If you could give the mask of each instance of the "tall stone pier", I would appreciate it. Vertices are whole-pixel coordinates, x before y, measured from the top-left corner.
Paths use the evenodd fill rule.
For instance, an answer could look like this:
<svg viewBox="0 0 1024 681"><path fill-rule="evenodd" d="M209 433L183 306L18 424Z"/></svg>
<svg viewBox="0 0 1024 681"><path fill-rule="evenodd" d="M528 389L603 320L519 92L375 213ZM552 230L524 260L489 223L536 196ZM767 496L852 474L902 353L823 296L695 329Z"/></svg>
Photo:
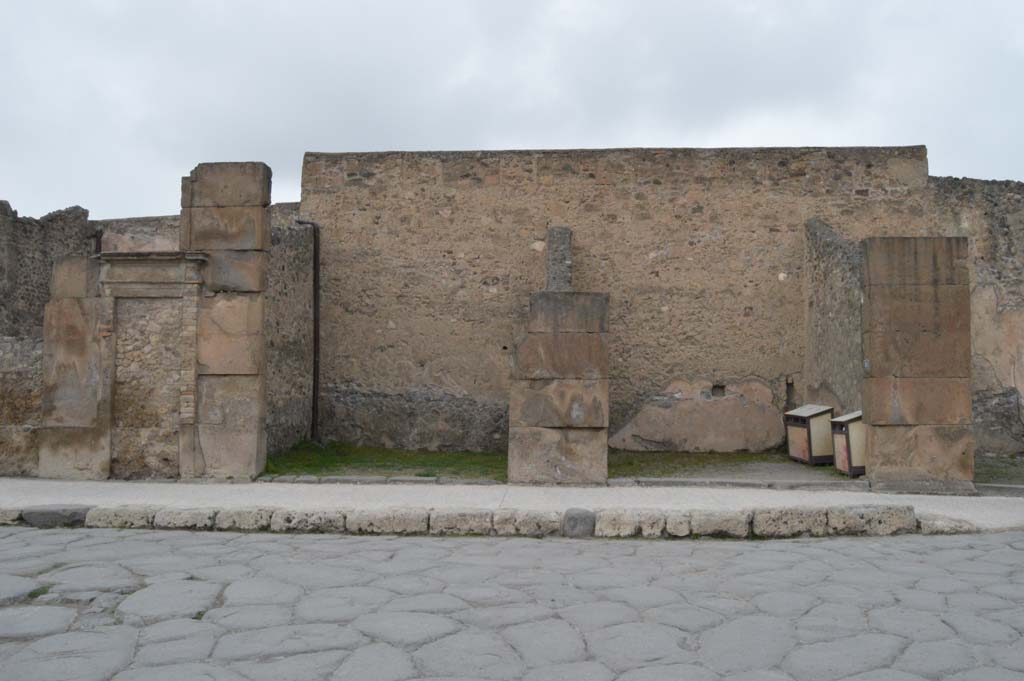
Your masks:
<svg viewBox="0 0 1024 681"><path fill-rule="evenodd" d="M863 408L867 431L866 469L874 487L881 490L973 492L973 451L971 389L971 317L967 238L925 238L869 238L864 241L864 300L862 317L864 362Z"/></svg>
<svg viewBox="0 0 1024 681"><path fill-rule="evenodd" d="M607 335L609 294L572 291L572 231L566 227L554 227L547 230L547 281L545 290L531 294L526 337L515 348L514 371L509 404L509 481L517 483L595 484L607 482L607 433L609 413L609 396Z"/></svg>

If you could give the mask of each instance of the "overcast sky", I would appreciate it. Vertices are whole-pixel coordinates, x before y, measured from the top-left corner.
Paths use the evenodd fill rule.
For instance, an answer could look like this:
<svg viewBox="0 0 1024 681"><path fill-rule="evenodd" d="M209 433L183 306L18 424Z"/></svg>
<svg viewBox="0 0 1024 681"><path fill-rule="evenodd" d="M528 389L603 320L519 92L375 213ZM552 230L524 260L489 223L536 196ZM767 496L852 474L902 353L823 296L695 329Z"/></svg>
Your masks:
<svg viewBox="0 0 1024 681"><path fill-rule="evenodd" d="M929 145L931 174L1024 180L1024 2L939 2L715 0L658 2L643 0L347 2L174 0L28 1L0 0L0 197L28 216L80 203L97 218L177 213L180 177L200 161L263 160L274 169L274 202L298 200L302 152L333 151L675 146Z"/></svg>

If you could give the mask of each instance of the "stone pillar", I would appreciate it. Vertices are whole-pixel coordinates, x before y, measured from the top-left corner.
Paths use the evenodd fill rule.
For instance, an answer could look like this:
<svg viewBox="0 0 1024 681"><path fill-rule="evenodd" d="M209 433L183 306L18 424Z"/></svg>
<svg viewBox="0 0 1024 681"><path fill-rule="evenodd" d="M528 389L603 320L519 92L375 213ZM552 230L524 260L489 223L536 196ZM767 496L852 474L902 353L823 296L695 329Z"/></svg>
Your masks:
<svg viewBox="0 0 1024 681"><path fill-rule="evenodd" d="M112 336L113 308L111 299L99 297L97 260L86 256L70 256L58 261L53 268L50 299L44 309L42 424L38 434L39 452L38 476L46 478L86 479L104 479L109 476L111 455L111 392L114 345Z"/></svg>
<svg viewBox="0 0 1024 681"><path fill-rule="evenodd" d="M270 168L262 163L211 163L198 165L182 182L182 213L181 250L203 252L207 258L202 273L202 288L184 299L194 302L194 312L185 315L184 332L191 318L195 319L195 361L182 369L196 372L195 395L182 394L181 474L250 478L260 473L266 462L263 312L267 255L270 244Z"/></svg>
<svg viewBox="0 0 1024 681"><path fill-rule="evenodd" d="M866 471L875 488L910 491L967 492L973 491L973 439L972 434L970 304L967 238L870 238L864 242L865 295L862 313L865 378L863 390L864 421L867 425Z"/></svg>
<svg viewBox="0 0 1024 681"><path fill-rule="evenodd" d="M515 347L514 368L509 407L509 482L583 484L607 482L607 436L609 397L607 333L608 293L573 292L571 284L571 230L564 227L549 228L547 241L548 263L546 290L531 294L526 337Z"/></svg>

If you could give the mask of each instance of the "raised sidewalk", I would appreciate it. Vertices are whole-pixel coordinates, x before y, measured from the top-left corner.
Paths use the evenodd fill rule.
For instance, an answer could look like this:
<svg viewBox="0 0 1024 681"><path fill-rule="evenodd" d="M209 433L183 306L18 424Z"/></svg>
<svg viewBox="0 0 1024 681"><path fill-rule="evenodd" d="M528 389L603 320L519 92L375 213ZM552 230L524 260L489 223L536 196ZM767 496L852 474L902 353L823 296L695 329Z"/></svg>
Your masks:
<svg viewBox="0 0 1024 681"><path fill-rule="evenodd" d="M215 512L265 509L266 522L250 528L227 524L221 529L270 529L270 515L273 510L292 512L296 517L315 518L314 510L336 515L331 527L306 526L307 531L389 532L371 524L345 526L340 516L380 518L381 512L415 511L436 520L431 533L459 534L457 521L447 532L433 532L439 522L470 512L475 529L467 533L488 533L479 523L491 517L491 533L502 534L498 520L533 514L538 518L559 518L563 529L540 534L565 534L564 521L570 508L597 512L597 536L627 536L644 533L643 518L695 518L725 518L726 513L746 512L748 527L753 521L753 535L766 536L757 530L758 513L762 519L797 518L792 534L829 534L864 533L834 531L830 524L822 533L819 526L846 509L874 509L875 514L896 508L912 508L922 531L988 531L1024 529L1024 498L904 495L841 491L779 490L702 487L698 488L620 487L548 487L505 485L372 485L277 483L214 483L106 481L99 482L13 478L0 478L0 508L10 512L45 505L102 507L145 506L150 509L149 524L158 510L201 509L206 513L181 516L177 527L215 527ZM695 524L693 534L731 534L727 532L699 532ZM926 525L926 520L942 519L943 523ZM302 523L282 529L303 530Z"/></svg>

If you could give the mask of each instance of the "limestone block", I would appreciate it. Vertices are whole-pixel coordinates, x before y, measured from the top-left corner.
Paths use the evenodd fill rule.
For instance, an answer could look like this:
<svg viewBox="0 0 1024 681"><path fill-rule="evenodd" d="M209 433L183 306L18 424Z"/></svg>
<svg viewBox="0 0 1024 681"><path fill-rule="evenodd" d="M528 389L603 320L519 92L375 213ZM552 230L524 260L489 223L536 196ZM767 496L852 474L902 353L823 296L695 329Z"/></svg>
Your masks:
<svg viewBox="0 0 1024 681"><path fill-rule="evenodd" d="M270 248L270 227L271 223L269 209L261 206L233 206L231 207L195 207L188 209L190 234L190 250L208 251L213 250L265 250Z"/></svg>
<svg viewBox="0 0 1024 681"><path fill-rule="evenodd" d="M264 361L263 316L263 301L261 295L236 293L222 293L211 297L205 297L200 300L197 340L197 354L200 374L261 374Z"/></svg>
<svg viewBox="0 0 1024 681"><path fill-rule="evenodd" d="M866 288L862 311L862 330L867 333L908 332L917 333L928 332L934 334L970 334L970 288L965 285L948 286L898 285L877 285Z"/></svg>
<svg viewBox="0 0 1024 681"><path fill-rule="evenodd" d="M863 344L865 377L958 377L969 378L971 374L970 334L966 333L936 334L929 332L914 333L898 331L886 333L863 333Z"/></svg>
<svg viewBox="0 0 1024 681"><path fill-rule="evenodd" d="M864 239L866 285L870 286L882 284L915 285L969 285L968 261L969 257L968 240L964 237L877 237Z"/></svg>
<svg viewBox="0 0 1024 681"><path fill-rule="evenodd" d="M966 425L972 422L972 405L971 382L968 378L887 378L865 378L863 385L863 407L865 421L877 425Z"/></svg>
<svg viewBox="0 0 1024 681"><path fill-rule="evenodd" d="M153 527L160 529L190 529L207 530L212 528L217 513L217 509L209 508L182 509L178 508L165 508L156 512L153 521Z"/></svg>
<svg viewBox="0 0 1024 681"><path fill-rule="evenodd" d="M773 538L783 538L807 535L814 536L824 536L828 534L828 522L826 508L779 508L777 509L760 509L753 512L752 529L754 536Z"/></svg>
<svg viewBox="0 0 1024 681"><path fill-rule="evenodd" d="M129 529L144 529L153 527L155 515L161 509L157 506L143 505L128 505L115 507L95 507L89 510L86 515L85 522L86 527Z"/></svg>
<svg viewBox="0 0 1024 681"><path fill-rule="evenodd" d="M632 537L639 533L639 520L637 511L633 509L616 508L618 509L600 509L596 511L596 519L594 531L594 537Z"/></svg>
<svg viewBox="0 0 1024 681"><path fill-rule="evenodd" d="M511 384L509 407L509 426L522 426L592 428L607 428L609 415L609 381L605 379L597 380L554 379L550 380L515 380Z"/></svg>
<svg viewBox="0 0 1024 681"><path fill-rule="evenodd" d="M254 507L250 508L222 509L217 513L214 527L219 530L240 531L265 531L269 529L273 515L276 509L263 507Z"/></svg>
<svg viewBox="0 0 1024 681"><path fill-rule="evenodd" d="M974 464L974 447L972 429L967 425L869 426L867 428L867 442L865 456L867 473L872 483L879 481L938 480L963 481L973 480Z"/></svg>
<svg viewBox="0 0 1024 681"><path fill-rule="evenodd" d="M257 292L264 291L267 286L267 271L268 253L264 251L212 250L207 252L208 258L203 270L203 281L206 288L212 291Z"/></svg>
<svg viewBox="0 0 1024 681"><path fill-rule="evenodd" d="M610 438L609 445L614 448L635 451L763 451L778 446L785 438L782 412L775 404L771 387L763 381L752 379L742 382L725 384L719 395L711 381L674 381L644 404L636 416Z"/></svg>
<svg viewBox="0 0 1024 681"><path fill-rule="evenodd" d="M49 426L95 426L99 418L102 398L103 356L108 344L106 339L109 334L102 300L94 298L65 298L47 302L44 311L43 385L42 401L43 409L43 424Z"/></svg>
<svg viewBox="0 0 1024 681"><path fill-rule="evenodd" d="M489 535L493 527L492 520L492 511L483 509L443 509L439 510L432 510L430 514L429 531L431 535Z"/></svg>
<svg viewBox="0 0 1024 681"><path fill-rule="evenodd" d="M607 378L609 365L607 343L604 334L580 333L535 333L527 335L515 348L515 377L522 379L542 379L565 378L594 379Z"/></svg>
<svg viewBox="0 0 1024 681"><path fill-rule="evenodd" d="M831 507L827 510L829 535L857 535L884 536L915 532L918 525L913 506L889 505L863 505L859 506L843 506Z"/></svg>
<svg viewBox="0 0 1024 681"><path fill-rule="evenodd" d="M363 509L350 511L346 520L348 532L355 534L427 534L429 526L429 513L426 508L401 508L377 509Z"/></svg>
<svg viewBox="0 0 1024 681"><path fill-rule="evenodd" d="M588 509L576 508L569 508L562 515L560 529L562 536L573 538L580 538L593 537L596 524L596 516L595 512Z"/></svg>
<svg viewBox="0 0 1024 681"><path fill-rule="evenodd" d="M666 512L655 509L640 509L637 513L638 523L640 534L645 538L659 538L664 534L667 526Z"/></svg>
<svg viewBox="0 0 1024 681"><path fill-rule="evenodd" d="M188 206L266 206L270 204L272 171L266 164L257 162L200 163L191 173L189 180L190 188L182 193L187 195Z"/></svg>
<svg viewBox="0 0 1024 681"><path fill-rule="evenodd" d="M519 427L510 427L508 448L509 482L544 483L604 483L607 479L607 431L603 429L562 429Z"/></svg>
<svg viewBox="0 0 1024 681"><path fill-rule="evenodd" d="M666 513L665 528L666 534L670 537L688 537L691 533L691 521L689 512L681 511L671 510Z"/></svg>
<svg viewBox="0 0 1024 681"><path fill-rule="evenodd" d="M605 293L573 292L569 291L542 291L529 294L530 298L527 330L532 333L593 333L606 332L608 328L608 312L609 294Z"/></svg>
<svg viewBox="0 0 1024 681"><path fill-rule="evenodd" d="M558 534L560 528L561 514L556 511L539 511L508 509L497 509L493 515L493 526L496 534L500 536L521 536L540 537Z"/></svg>
<svg viewBox="0 0 1024 681"><path fill-rule="evenodd" d="M266 462L265 415L265 389L263 376L216 376L204 375L198 377L197 432L200 459L203 463L203 473L210 476L252 478L262 472Z"/></svg>
<svg viewBox="0 0 1024 681"><path fill-rule="evenodd" d="M752 511L713 511L700 510L691 512L690 517L691 534L699 536L713 536L737 538L747 538L751 531Z"/></svg>
<svg viewBox="0 0 1024 681"><path fill-rule="evenodd" d="M232 426L241 430L250 429L258 425L265 417L265 390L264 379L260 376L242 375L226 376L204 375L198 377L198 394L197 417L200 424Z"/></svg>
<svg viewBox="0 0 1024 681"><path fill-rule="evenodd" d="M110 430L107 425L94 427L42 427L36 431L39 448L38 476L42 478L83 479L99 480L108 478L110 473Z"/></svg>
<svg viewBox="0 0 1024 681"><path fill-rule="evenodd" d="M974 533L978 531L977 527L972 523L968 521L934 514L918 514L918 524L920 533L925 535L950 534L959 534Z"/></svg>
<svg viewBox="0 0 1024 681"><path fill-rule="evenodd" d="M196 427L199 448L204 466L204 474L216 478L237 478L252 479L262 472L266 464L266 438L265 429L260 425L251 430L239 429L231 425L207 425L201 424Z"/></svg>
<svg viewBox="0 0 1024 681"><path fill-rule="evenodd" d="M273 512L270 523L270 531L276 532L325 533L344 533L346 514L343 510L327 509L303 510L290 510L278 509Z"/></svg>
<svg viewBox="0 0 1024 681"><path fill-rule="evenodd" d="M21 509L7 509L0 509L0 526L16 525L21 520Z"/></svg>
<svg viewBox="0 0 1024 681"><path fill-rule="evenodd" d="M189 269L188 262L178 256L148 257L106 256L100 266L100 280L103 285L124 284L159 284L163 285L183 282ZM167 289L156 289L163 291L163 295L167 296Z"/></svg>
<svg viewBox="0 0 1024 681"><path fill-rule="evenodd" d="M50 294L50 299L73 298L84 298L95 297L99 295L99 264L97 260L88 256L66 256L56 261L53 267L51 279Z"/></svg>
<svg viewBox="0 0 1024 681"><path fill-rule="evenodd" d="M86 505L63 504L50 504L23 508L20 515L23 522L34 527L47 529L61 527L80 527L84 525L87 514L91 507Z"/></svg>

